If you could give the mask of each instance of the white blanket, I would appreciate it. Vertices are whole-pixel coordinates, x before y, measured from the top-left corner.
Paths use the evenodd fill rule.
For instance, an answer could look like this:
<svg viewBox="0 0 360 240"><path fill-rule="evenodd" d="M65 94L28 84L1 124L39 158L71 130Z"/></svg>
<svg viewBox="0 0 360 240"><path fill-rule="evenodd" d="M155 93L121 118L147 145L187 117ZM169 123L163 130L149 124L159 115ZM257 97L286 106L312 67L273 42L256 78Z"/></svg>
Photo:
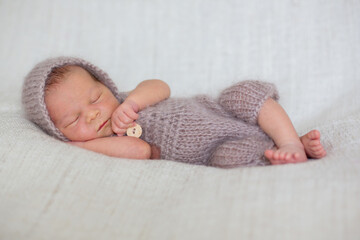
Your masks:
<svg viewBox="0 0 360 240"><path fill-rule="evenodd" d="M360 239L360 2L355 0L251 0L185 0L177 1L155 0L81 0L77 1L67 0L2 0L0 7L0 239L260 239ZM121 90L130 90L143 79L160 78L170 85L173 96L187 96L203 93L215 96L224 88L239 80L258 79L276 83L281 97L280 102L289 114L299 134L315 128L320 130L328 154L323 160L312 160L302 164L223 170L215 168L183 164L165 160L145 161L112 158L71 146L48 136L23 117L20 98L23 78L36 63L46 58L60 55L75 56L89 60L107 71Z"/></svg>

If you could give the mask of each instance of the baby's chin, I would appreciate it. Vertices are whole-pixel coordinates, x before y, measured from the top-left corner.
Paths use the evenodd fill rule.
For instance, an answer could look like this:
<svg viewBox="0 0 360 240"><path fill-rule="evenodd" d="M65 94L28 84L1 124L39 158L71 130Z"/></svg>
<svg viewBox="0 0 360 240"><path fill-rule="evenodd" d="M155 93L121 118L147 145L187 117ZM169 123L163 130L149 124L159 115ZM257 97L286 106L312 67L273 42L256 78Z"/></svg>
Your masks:
<svg viewBox="0 0 360 240"><path fill-rule="evenodd" d="M113 132L111 122L109 121L101 130L97 132L97 138L104 137L109 137L114 135L115 133Z"/></svg>

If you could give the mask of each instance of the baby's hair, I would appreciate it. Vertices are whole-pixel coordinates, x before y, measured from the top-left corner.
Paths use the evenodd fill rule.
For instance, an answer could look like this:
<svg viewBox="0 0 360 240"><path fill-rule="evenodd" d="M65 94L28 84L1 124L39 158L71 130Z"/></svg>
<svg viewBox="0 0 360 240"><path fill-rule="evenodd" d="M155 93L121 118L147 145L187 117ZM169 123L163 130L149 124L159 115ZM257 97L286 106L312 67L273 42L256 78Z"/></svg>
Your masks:
<svg viewBox="0 0 360 240"><path fill-rule="evenodd" d="M51 87L62 82L67 74L71 72L72 65L67 65L63 66L52 69L51 73L50 73L46 82L45 89L45 93L47 93Z"/></svg>
<svg viewBox="0 0 360 240"><path fill-rule="evenodd" d="M62 82L65 78L67 74L68 74L72 71L73 67L79 67L81 66L73 65L64 65L66 66L57 67L53 69L49 75L45 85L45 94L47 94L51 87ZM85 69L81 67L83 69L88 72L93 79L97 81L99 80L95 77L95 76Z"/></svg>

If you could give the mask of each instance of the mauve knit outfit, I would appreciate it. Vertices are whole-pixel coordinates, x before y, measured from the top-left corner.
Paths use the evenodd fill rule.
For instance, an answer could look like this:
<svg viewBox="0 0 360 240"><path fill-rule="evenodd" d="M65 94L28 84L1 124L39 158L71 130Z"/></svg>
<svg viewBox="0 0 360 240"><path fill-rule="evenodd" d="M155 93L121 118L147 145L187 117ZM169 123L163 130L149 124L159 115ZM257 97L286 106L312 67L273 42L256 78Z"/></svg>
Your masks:
<svg viewBox="0 0 360 240"><path fill-rule="evenodd" d="M220 167L225 168L266 165L271 164L264 156L264 150L275 147L274 143L262 130L257 124L257 120L260 109L268 98L279 99L276 88L273 84L257 81L244 81L236 84L224 90L217 99L202 95L189 98L170 98L140 111L137 122L141 125L143 132L141 139L160 148L160 158L187 163ZM41 127L45 132L62 140L67 140L51 121L44 102L44 86L50 72L54 68L66 65L77 65L86 69L111 90L120 103L124 101L127 95L118 91L115 85L105 72L83 59L67 57L60 57L46 60L35 66L25 79L22 100L27 117Z"/></svg>

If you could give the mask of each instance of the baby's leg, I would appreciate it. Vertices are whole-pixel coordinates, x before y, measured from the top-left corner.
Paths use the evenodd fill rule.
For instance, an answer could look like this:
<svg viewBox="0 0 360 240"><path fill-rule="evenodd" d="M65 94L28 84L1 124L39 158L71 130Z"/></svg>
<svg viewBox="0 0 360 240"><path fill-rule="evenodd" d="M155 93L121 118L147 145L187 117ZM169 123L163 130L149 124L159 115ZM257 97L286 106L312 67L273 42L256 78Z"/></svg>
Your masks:
<svg viewBox="0 0 360 240"><path fill-rule="evenodd" d="M276 143L277 149L271 150L265 152L265 156L274 164L289 163L302 162L307 161L307 158L304 147L290 119L283 108L276 102L272 99L268 99L263 105L259 113L258 119L258 123L262 130Z"/></svg>
<svg viewBox="0 0 360 240"><path fill-rule="evenodd" d="M211 166L226 168L242 167L259 166L269 165L270 163L264 156L264 150L274 147L274 143L269 139L259 139L249 138L247 139L235 140L227 141L218 146L215 150L210 159L209 164Z"/></svg>
<svg viewBox="0 0 360 240"><path fill-rule="evenodd" d="M307 160L307 154L322 157L323 153L314 153L320 147L309 136L301 140L298 136L292 123L285 111L276 101L278 98L276 88L273 84L256 81L244 81L224 90L220 96L219 101L220 105L227 111L231 113L236 117L250 124L258 124L261 128L275 143L278 148L266 151L265 156L269 159L272 164L303 162ZM311 144L318 146L316 147L310 147Z"/></svg>

